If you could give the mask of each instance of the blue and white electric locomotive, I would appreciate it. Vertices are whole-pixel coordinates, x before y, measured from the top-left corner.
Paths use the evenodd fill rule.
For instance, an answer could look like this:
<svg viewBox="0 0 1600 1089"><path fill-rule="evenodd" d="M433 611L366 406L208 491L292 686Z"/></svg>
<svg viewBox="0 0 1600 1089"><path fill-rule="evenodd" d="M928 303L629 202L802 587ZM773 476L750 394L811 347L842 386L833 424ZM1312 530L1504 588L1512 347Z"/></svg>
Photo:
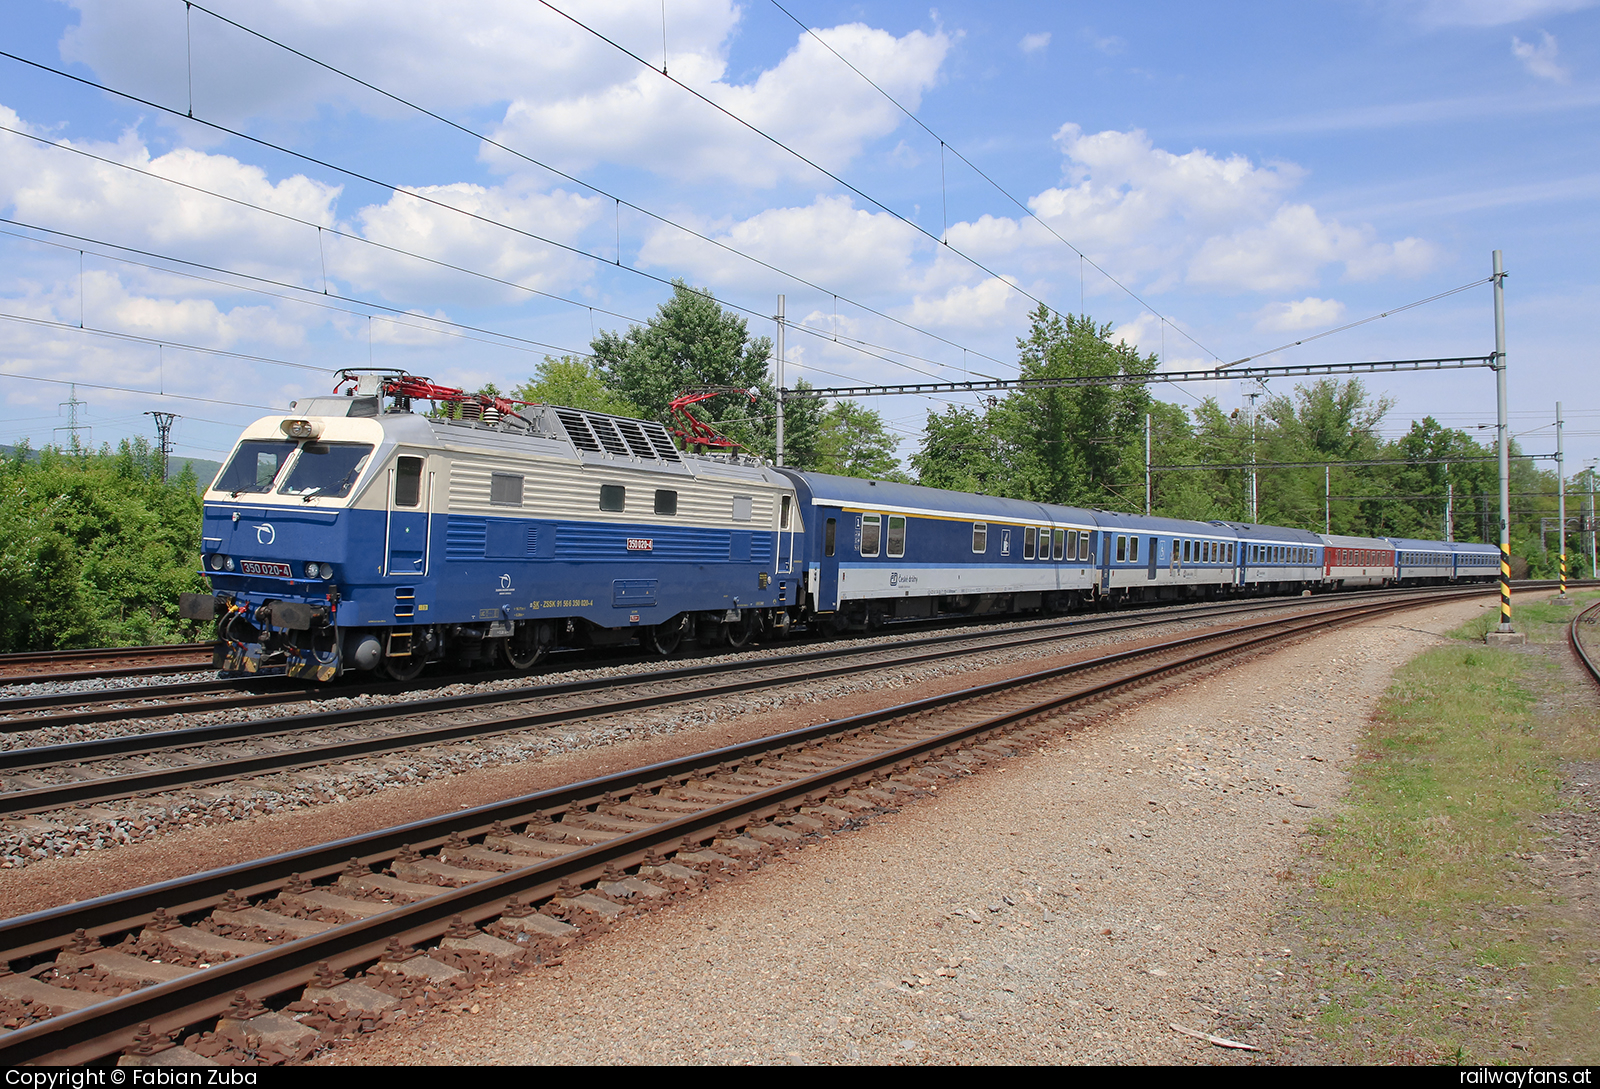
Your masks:
<svg viewBox="0 0 1600 1089"><path fill-rule="evenodd" d="M351 372L349 395L308 399L250 426L205 496L201 556L215 596L188 595L183 615L217 621L218 663L225 672L283 671L324 681L352 668L409 680L430 660L500 658L515 668L529 668L558 642L604 645L638 641L669 654L692 627L706 637L744 641L760 621L796 601L798 581L791 558L805 529L795 514L793 487L785 477L752 459L685 456L660 424L567 409L467 397L452 404L453 417L412 413L409 400L440 390L404 375Z"/></svg>

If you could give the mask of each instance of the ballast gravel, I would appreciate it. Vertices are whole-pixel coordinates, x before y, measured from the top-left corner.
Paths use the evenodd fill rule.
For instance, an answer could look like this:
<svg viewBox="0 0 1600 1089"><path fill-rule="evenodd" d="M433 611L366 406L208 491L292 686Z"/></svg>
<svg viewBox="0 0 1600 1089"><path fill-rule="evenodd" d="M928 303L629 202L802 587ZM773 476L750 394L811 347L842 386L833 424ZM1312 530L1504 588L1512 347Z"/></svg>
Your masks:
<svg viewBox="0 0 1600 1089"><path fill-rule="evenodd" d="M1278 1029L1253 1019L1252 996L1272 991L1284 954L1266 938L1271 913L1290 893L1277 877L1297 861L1306 824L1336 815L1361 733L1396 667L1486 607L1480 600L1428 606L1354 626L1178 681L1157 698L1130 698L1073 716L1074 728L1030 751L943 787L936 795L787 855L742 879L626 924L550 966L531 970L398 1032L376 1033L322 1059L331 1064L937 1063L1271 1063ZM1172 1026L1260 1047L1259 1052L1224 1049Z"/></svg>
<svg viewBox="0 0 1600 1089"><path fill-rule="evenodd" d="M555 771L592 750L614 748L623 753L641 742L667 738L675 757L724 744L696 739L726 727L744 739L841 717L841 701L867 699L865 710L1090 657L1109 646L1152 641L1213 629L1218 622L1197 617L1108 632L1064 633L1061 639L1029 647L986 650L979 646L966 656L801 682L790 681L768 689L413 749L104 804L18 817L0 823L0 875L54 859L83 857L194 830L331 805L454 779L465 773L545 765ZM377 721L349 727L309 731L269 741L238 740L213 749L193 749L175 760L164 755L28 772L27 780L37 785L155 769L192 758L225 759L225 753L272 751L263 746L300 747L405 728L398 722ZM158 726L150 720L77 727L71 740L273 717L293 712L293 708L275 707L179 716ZM611 677L621 686L662 668L659 663L632 663L542 676L540 684ZM398 712L419 695L366 695L328 699L320 707L391 706ZM526 678L477 683L464 682L424 694L437 696L528 687ZM508 713L504 705L445 712L422 725L470 722ZM732 666L795 652L796 647L781 645L725 658ZM543 711L586 704L592 695L544 698L537 706ZM66 739L35 737L56 730L12 734L12 744L48 744ZM588 777L570 766L565 775L539 778L543 786ZM1290 598L1281 607L1249 614L1252 620L1298 609L1300 603ZM7 903L6 882L0 877L0 911ZM925 635L887 636L888 644ZM975 636L1004 626L978 628Z"/></svg>

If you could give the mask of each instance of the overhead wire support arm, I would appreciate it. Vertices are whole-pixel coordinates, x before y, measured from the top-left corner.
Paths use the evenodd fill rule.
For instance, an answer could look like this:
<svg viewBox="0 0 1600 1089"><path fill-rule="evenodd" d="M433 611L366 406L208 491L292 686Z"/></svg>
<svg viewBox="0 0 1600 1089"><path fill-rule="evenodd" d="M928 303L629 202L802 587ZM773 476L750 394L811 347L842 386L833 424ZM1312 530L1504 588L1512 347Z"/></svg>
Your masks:
<svg viewBox="0 0 1600 1089"><path fill-rule="evenodd" d="M998 379L951 382L792 389L781 391L784 399L828 398L1003 391L1122 385L1140 383L1178 383L1240 378L1312 377L1332 375L1482 368L1494 368L1494 356L1482 356L1318 364L1310 364L1176 371L1031 379Z"/></svg>

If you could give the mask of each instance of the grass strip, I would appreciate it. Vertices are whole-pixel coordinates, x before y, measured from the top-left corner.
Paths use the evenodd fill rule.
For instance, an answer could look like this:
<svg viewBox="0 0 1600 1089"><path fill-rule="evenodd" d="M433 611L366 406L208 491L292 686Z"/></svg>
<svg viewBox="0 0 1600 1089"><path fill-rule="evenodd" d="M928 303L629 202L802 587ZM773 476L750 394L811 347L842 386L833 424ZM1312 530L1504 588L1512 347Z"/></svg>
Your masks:
<svg viewBox="0 0 1600 1089"><path fill-rule="evenodd" d="M1574 671L1563 668L1565 627L1575 610L1542 603L1520 605L1513 620L1530 637L1528 648L1500 649L1482 645L1482 631L1499 617L1486 615L1457 631L1453 644L1428 650L1399 670L1373 724L1353 777L1348 808L1336 821L1313 829L1318 872L1296 926L1302 980L1310 989L1311 1023L1328 1058L1357 1062L1561 1063L1600 1059L1600 944L1595 887L1595 792L1576 789L1600 779L1600 733L1593 714L1594 698Z"/></svg>

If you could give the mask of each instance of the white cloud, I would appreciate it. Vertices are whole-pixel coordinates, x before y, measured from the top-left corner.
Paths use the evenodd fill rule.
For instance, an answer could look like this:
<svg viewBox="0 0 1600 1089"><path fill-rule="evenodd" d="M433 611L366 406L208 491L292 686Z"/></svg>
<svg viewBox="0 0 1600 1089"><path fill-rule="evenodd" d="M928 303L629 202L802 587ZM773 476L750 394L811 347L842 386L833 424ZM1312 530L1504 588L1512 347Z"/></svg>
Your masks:
<svg viewBox="0 0 1600 1089"><path fill-rule="evenodd" d="M1591 7L1600 0L1396 0L1395 7L1427 27L1460 26L1483 27L1505 25L1526 20L1582 10Z"/></svg>
<svg viewBox="0 0 1600 1089"><path fill-rule="evenodd" d="M512 147L539 147L540 154L572 169L607 160L685 179L723 178L748 185L770 186L787 177L815 179L815 172L794 157L680 90L655 72L637 71L600 89L565 95L519 96L508 109L496 139ZM786 58L748 84L727 82L727 61L720 51L669 56L673 76L766 133L831 170L843 168L871 141L893 132L904 121L901 113L809 35L802 35ZM900 38L858 23L816 32L832 47L913 112L933 84L952 41L944 32L912 31ZM510 167L516 164L490 153L490 161Z"/></svg>
<svg viewBox="0 0 1600 1089"><path fill-rule="evenodd" d="M1558 47L1555 37L1546 31L1541 31L1542 39L1539 44L1524 43L1519 37L1512 37L1512 54L1521 61L1530 73L1541 78L1564 84L1569 81L1569 72L1557 62Z"/></svg>
<svg viewBox="0 0 1600 1089"><path fill-rule="evenodd" d="M1028 204L1056 233L1081 247L1119 278L1159 292L1185 281L1221 291L1283 291L1315 284L1328 266L1343 265L1344 275L1356 279L1415 274L1428 268L1437 254L1432 246L1416 237L1384 243L1368 225L1349 226L1321 216L1311 205L1285 200L1305 171L1290 163L1255 164L1244 156L1217 157L1200 148L1181 155L1155 147L1143 131L1087 133L1068 123L1055 135L1064 155L1065 183L1036 194ZM1034 222L989 216L953 226L949 233L951 244L986 260L1012 259L1012 265L1042 274L1076 269L1070 252Z"/></svg>
<svg viewBox="0 0 1600 1089"><path fill-rule="evenodd" d="M1321 268L1342 261L1351 279L1369 280L1386 274L1413 275L1428 268L1434 257L1433 246L1412 237L1390 245L1375 241L1372 227L1347 227L1334 220L1324 220L1307 204L1283 204L1267 223L1207 239L1194 256L1187 271L1190 282L1226 290L1283 291L1316 284Z"/></svg>
<svg viewBox="0 0 1600 1089"><path fill-rule="evenodd" d="M183 148L155 157L132 129L114 144L61 142L159 176L153 179L0 131L0 207L10 206L18 219L46 227L68 227L74 233L179 256L205 260L228 254L230 267L253 273L309 281L317 262L317 232L313 228L179 188L157 179L172 178L314 223L331 224L340 189L297 175L273 183L261 168L227 157ZM15 112L0 105L0 124L41 135L41 131L22 122Z"/></svg>
<svg viewBox="0 0 1600 1089"><path fill-rule="evenodd" d="M490 275L529 288L548 291L571 286L592 274L596 263L591 259L398 192L383 204L364 207L356 215L360 235L375 242ZM583 232L610 208L603 198L529 189L514 180L505 186L487 187L466 183L415 188L416 192L442 204L577 248ZM364 290L378 290L390 298L424 294L434 299L447 295L463 301L491 299L522 301L523 293L347 240L329 240L329 273Z"/></svg>
<svg viewBox="0 0 1600 1089"><path fill-rule="evenodd" d="M1015 281L1010 278L988 278L975 285L957 284L936 295L916 294L907 312L900 315L913 325L961 329L983 329L1006 325L1022 327L1026 313L1033 304L1013 287Z"/></svg>
<svg viewBox="0 0 1600 1089"><path fill-rule="evenodd" d="M690 224L716 240L834 290L895 291L911 287L913 252L921 237L912 228L887 213L860 210L844 196L820 196L808 206L773 208L743 220L710 224ZM749 262L667 226L660 226L646 239L638 259L639 267L668 269L698 282L721 288L748 286L752 278L772 275Z"/></svg>
<svg viewBox="0 0 1600 1089"><path fill-rule="evenodd" d="M1050 31L1028 33L1020 40L1019 47L1024 54L1031 54L1042 51L1049 45L1052 36Z"/></svg>
<svg viewBox="0 0 1600 1089"><path fill-rule="evenodd" d="M1301 300L1276 302L1270 304L1256 313L1255 329L1259 331L1291 332L1331 326L1345 314L1345 305L1338 301L1309 296Z"/></svg>

